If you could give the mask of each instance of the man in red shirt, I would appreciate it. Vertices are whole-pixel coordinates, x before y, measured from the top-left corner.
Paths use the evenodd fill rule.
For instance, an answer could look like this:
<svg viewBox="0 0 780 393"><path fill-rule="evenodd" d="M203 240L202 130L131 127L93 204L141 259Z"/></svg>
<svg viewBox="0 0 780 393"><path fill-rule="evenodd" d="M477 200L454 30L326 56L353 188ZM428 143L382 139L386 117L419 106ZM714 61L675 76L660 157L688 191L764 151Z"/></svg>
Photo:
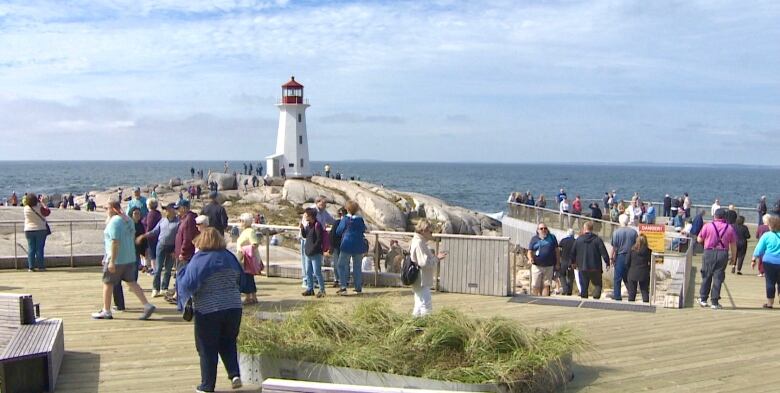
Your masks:
<svg viewBox="0 0 780 393"><path fill-rule="evenodd" d="M707 300L711 292L711 308L716 310L722 308L719 302L720 298L720 290L725 278L725 269L730 259L733 265L736 261L736 242L737 236L732 226L725 221L725 209L716 209L713 222L704 225L697 238L698 242L704 245L704 251L701 270L702 280L699 303L701 307L707 307Z"/></svg>

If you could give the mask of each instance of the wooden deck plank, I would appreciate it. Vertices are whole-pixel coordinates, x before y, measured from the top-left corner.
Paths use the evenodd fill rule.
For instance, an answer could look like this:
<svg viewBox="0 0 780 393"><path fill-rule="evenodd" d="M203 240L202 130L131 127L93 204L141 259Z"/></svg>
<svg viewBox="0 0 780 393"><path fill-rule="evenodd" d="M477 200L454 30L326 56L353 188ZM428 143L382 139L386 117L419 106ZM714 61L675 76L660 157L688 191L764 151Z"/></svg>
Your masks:
<svg viewBox="0 0 780 393"><path fill-rule="evenodd" d="M659 310L654 314L512 303L509 298L441 293L433 294L433 308L452 307L477 316L499 315L518 320L528 326L551 327L570 326L580 331L592 344L592 349L576 358L576 377L567 390L588 392L633 391L675 392L682 391L773 391L780 382L780 373L766 372L780 366L780 348L769 347L775 342L772 328L780 314L759 309L763 294L763 280L753 275L736 276L727 274L723 306L735 305L738 309L715 311L707 309ZM158 299L153 299L160 309L150 321L137 321L141 309L133 295L126 292L128 312L116 313L113 321L93 321L89 315L99 308L101 289L99 268L53 269L44 273L0 271L0 280L19 288L18 293L31 293L36 303L40 303L42 316L64 318L66 353L57 386L57 392L134 392L147 391L190 392L199 381L198 357L194 347L192 324L184 322L171 306ZM262 277L258 281L261 305L245 312L285 310L292 304L305 301L299 296L300 280ZM413 300L408 288L365 288L366 296L388 296L398 309L411 312ZM355 296L329 298L314 300L348 304L357 300ZM218 389L230 391L224 370L220 369ZM143 288L150 288L151 277L143 275L140 282Z"/></svg>

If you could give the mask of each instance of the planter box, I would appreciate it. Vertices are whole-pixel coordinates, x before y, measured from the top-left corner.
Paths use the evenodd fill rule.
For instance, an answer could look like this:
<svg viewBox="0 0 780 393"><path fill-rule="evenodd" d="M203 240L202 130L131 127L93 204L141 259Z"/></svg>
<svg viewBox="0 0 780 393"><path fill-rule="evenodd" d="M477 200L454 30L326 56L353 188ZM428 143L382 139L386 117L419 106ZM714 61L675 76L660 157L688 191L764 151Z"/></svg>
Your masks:
<svg viewBox="0 0 780 393"><path fill-rule="evenodd" d="M256 355L249 355L239 352L239 363L242 379L252 384L261 385L266 378L275 378L350 385L357 385L398 388L476 392L506 393L513 392L554 392L573 378L571 370L571 357L567 356L560 364L552 364L543 372L536 375L534 380L529 385L518 385L511 388L506 384L469 384L436 380L370 371L283 359L277 359Z"/></svg>

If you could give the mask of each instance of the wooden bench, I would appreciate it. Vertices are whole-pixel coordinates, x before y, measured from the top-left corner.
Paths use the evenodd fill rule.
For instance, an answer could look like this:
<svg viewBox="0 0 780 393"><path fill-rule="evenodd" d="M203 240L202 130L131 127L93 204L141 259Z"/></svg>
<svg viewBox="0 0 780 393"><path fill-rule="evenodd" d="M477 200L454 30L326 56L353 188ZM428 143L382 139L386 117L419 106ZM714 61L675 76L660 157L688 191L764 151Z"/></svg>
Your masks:
<svg viewBox="0 0 780 393"><path fill-rule="evenodd" d="M0 384L0 391L5 393L24 392L53 392L64 354L64 342L63 323L61 319L46 319L38 318L37 308L30 295L10 294L0 294Z"/></svg>
<svg viewBox="0 0 780 393"><path fill-rule="evenodd" d="M262 392L265 393L442 393L450 391L417 389L411 388L391 388L367 386L336 384L295 380L276 379L270 378L262 382Z"/></svg>

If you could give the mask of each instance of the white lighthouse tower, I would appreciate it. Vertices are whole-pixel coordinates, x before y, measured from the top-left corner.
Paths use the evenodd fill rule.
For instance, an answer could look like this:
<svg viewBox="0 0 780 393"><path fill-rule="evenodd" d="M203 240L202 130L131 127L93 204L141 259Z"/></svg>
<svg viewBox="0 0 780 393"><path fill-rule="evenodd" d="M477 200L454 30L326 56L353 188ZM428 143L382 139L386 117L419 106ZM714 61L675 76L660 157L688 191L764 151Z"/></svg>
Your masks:
<svg viewBox="0 0 780 393"><path fill-rule="evenodd" d="M276 149L275 154L267 157L267 171L271 176L302 177L307 177L311 176L306 125L306 116L305 112L309 105L303 98L303 86L295 80L293 75L290 81L282 85L282 96L280 102L276 105L280 111Z"/></svg>

